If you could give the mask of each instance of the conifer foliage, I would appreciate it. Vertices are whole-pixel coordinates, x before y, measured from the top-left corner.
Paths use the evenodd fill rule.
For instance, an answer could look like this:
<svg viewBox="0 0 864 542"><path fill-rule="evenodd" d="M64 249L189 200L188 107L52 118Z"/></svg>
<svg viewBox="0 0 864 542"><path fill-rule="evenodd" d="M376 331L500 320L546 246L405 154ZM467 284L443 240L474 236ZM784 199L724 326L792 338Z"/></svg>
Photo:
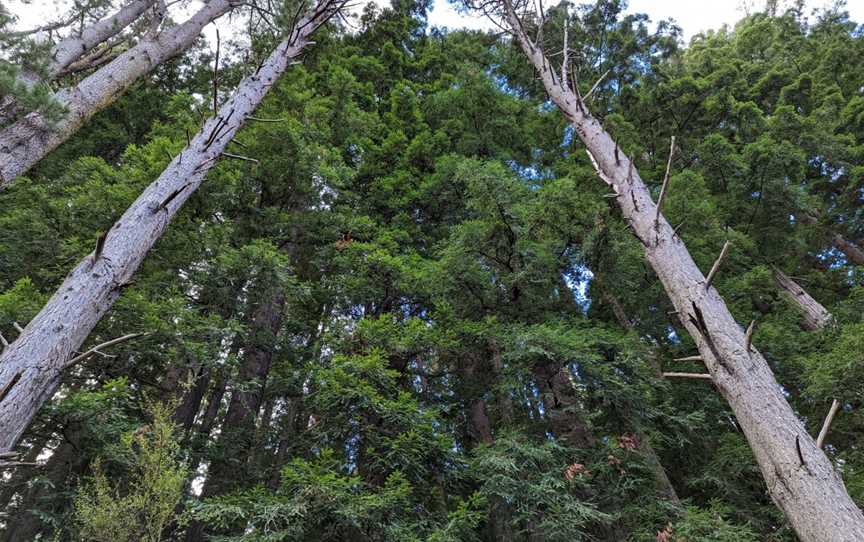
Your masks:
<svg viewBox="0 0 864 542"><path fill-rule="evenodd" d="M860 381L864 371L864 225L861 214L864 152L864 31L838 6L812 13L771 3L729 28L697 35L685 44L678 26L629 13L623 0L541 6L532 18L518 1L457 5L498 17L504 28L483 32L429 27L427 0L393 0L389 6L350 6L340 2L224 3L237 35L215 44L193 39L139 74L82 122L72 119L63 97L129 52L179 28L173 3L78 3L42 41L20 32L9 9L1 10L3 129L38 115L40 130L65 135L0 194L0 540L301 541L857 541L854 521L813 529L839 489L846 497L836 518L857 518L864 503L864 422ZM689 294L705 312L681 306L676 277L653 252L663 241L685 248L705 283ZM760 403L749 410L735 384L767 380L785 408L761 436ZM720 300L741 341L731 355L707 304ZM614 143L607 156L597 152L577 118L590 114ZM65 42L94 43L63 68L52 67ZM519 32L544 54L555 75L540 78ZM550 84L565 82L585 113L564 108ZM629 165L645 189L628 193L613 174ZM833 489L805 496L815 472ZM775 455L772 435L789 434Z"/></svg>

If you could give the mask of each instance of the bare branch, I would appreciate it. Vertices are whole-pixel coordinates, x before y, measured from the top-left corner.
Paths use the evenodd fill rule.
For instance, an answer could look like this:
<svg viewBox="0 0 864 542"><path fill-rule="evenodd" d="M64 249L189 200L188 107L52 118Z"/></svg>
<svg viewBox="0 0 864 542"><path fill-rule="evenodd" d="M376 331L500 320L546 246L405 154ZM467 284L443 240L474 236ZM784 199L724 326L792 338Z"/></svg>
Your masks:
<svg viewBox="0 0 864 542"><path fill-rule="evenodd" d="M706 279L706 289L710 287L715 276L726 257L731 246L731 242L727 240L724 245L719 256L713 265Z"/></svg>
<svg viewBox="0 0 864 542"><path fill-rule="evenodd" d="M752 320L746 331L745 338L745 348L747 352L751 351L753 333L754 333L756 325L756 320Z"/></svg>
<svg viewBox="0 0 864 542"><path fill-rule="evenodd" d="M592 96L595 91L610 72L612 70L609 69L600 76L593 85L589 91L584 97L584 100L587 100L592 97Z"/></svg>
<svg viewBox="0 0 864 542"><path fill-rule="evenodd" d="M134 334L129 334L104 342L69 360L66 366L70 366L85 360L95 354L100 350L136 338L148 335L148 333L132 333Z"/></svg>
<svg viewBox="0 0 864 542"><path fill-rule="evenodd" d="M712 380L712 376L710 374L700 373L694 373L672 372L664 372L661 376L668 378L680 378L695 379Z"/></svg>
<svg viewBox="0 0 864 542"><path fill-rule="evenodd" d="M692 355L694 356L690 356L678 358L674 358L673 361L703 361L703 359L701 355Z"/></svg>
<svg viewBox="0 0 864 542"><path fill-rule="evenodd" d="M818 436L816 442L817 448L821 449L829 430L833 420L839 408L840 404L836 399L834 399Z"/></svg>
<svg viewBox="0 0 864 542"><path fill-rule="evenodd" d="M222 156L229 158L235 159L252 162L256 164L260 164L259 160L241 155L231 153L227 152L222 152Z"/></svg>
<svg viewBox="0 0 864 542"><path fill-rule="evenodd" d="M671 167L675 150L675 137L674 134L671 138L670 150L665 173L663 182L656 206L655 227L659 225L659 220L663 203L667 193L670 176Z"/></svg>

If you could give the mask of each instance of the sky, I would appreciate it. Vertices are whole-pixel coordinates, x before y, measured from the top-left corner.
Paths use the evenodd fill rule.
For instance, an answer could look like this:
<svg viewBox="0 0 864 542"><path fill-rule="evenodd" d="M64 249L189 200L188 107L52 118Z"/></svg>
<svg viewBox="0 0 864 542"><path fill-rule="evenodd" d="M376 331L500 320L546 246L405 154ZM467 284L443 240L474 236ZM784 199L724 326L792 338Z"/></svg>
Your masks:
<svg viewBox="0 0 864 542"><path fill-rule="evenodd" d="M702 31L719 28L726 24L731 26L745 15L747 6L758 8L764 6L764 0L629 0L628 13L647 13L654 22L672 17L683 30L685 44L694 35ZM31 28L46 24L55 20L58 12L62 12L61 6L70 0L30 0L26 6L21 0L7 0L5 3L10 11L19 17L17 28ZM453 29L465 27L473 29L490 29L492 25L481 17L459 14L447 0L435 0L429 18L430 25ZM864 23L864 0L848 0L846 8L850 13L852 19L860 23ZM834 3L834 0L807 0L806 5L808 9L825 7ZM205 31L209 38L215 34L212 24ZM193 0L186 8L188 13L197 1ZM219 21L220 29L224 29L225 21ZM375 0L379 3L387 3L389 0ZM587 0L572 0L577 4ZM180 15L175 15L175 19L182 19Z"/></svg>
<svg viewBox="0 0 864 542"><path fill-rule="evenodd" d="M736 22L745 16L747 7L752 11L756 11L753 6L760 8L765 5L763 0L630 0L627 13L647 13L653 22L673 18L683 31L685 43L694 35L706 30L719 29L724 23L732 27ZM429 19L431 25L452 28L466 27L484 29L491 28L491 24L479 17L470 17L457 13L451 4L445 0L435 0ZM864 0L848 0L846 8L852 19L860 23L864 23ZM807 9L823 8L834 4L834 0L806 0ZM578 4L588 0L572 0Z"/></svg>

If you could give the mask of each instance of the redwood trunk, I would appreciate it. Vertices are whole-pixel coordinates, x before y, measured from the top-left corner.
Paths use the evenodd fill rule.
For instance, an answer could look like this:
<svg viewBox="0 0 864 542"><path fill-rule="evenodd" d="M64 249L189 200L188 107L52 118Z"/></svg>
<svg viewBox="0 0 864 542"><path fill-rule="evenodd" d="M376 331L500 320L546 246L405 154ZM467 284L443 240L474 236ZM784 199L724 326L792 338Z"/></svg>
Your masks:
<svg viewBox="0 0 864 542"><path fill-rule="evenodd" d="M503 0L510 25L525 53L538 71L549 95L571 122L595 163L598 174L619 196L615 199L625 219L643 246L647 258L696 344L715 385L727 400L754 453L772 499L780 507L803 542L851 542L864 540L864 516L849 496L841 479L824 453L819 449L791 408L765 359L755 348L747 350L744 330L734 319L716 289L710 286L683 243L654 203L633 162L588 111L587 106L569 87L564 86L539 47L527 36L509 0Z"/></svg>

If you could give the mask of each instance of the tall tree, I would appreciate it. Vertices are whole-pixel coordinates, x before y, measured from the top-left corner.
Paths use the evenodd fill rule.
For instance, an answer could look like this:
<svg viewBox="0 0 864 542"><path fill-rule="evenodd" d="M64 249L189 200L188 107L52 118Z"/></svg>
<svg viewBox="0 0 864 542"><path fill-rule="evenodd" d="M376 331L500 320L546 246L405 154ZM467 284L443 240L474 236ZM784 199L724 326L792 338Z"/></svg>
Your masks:
<svg viewBox="0 0 864 542"><path fill-rule="evenodd" d="M589 112L588 105L572 82L569 45L564 28L563 57L560 71L553 67L539 43L529 36L526 22L512 2L505 0L500 5L501 12L519 45L538 72L550 97L565 114L585 146L600 178L614 190L616 202L634 234L644 246L646 257L668 293L684 326L693 338L716 386L728 401L753 450L772 497L804 541L855 540L864 536L864 515L850 498L840 477L789 406L765 359L750 343L710 281L725 257L728 243L707 278L696 265L683 243L662 214L662 194L655 204L634 163ZM541 30L546 15L541 12L538 17Z"/></svg>
<svg viewBox="0 0 864 542"><path fill-rule="evenodd" d="M287 37L279 44L256 72L242 81L232 97L221 107L217 116L209 119L159 177L139 197L114 226L97 240L94 252L75 267L53 297L2 355L4 369L0 375L0 447L6 452L14 447L42 404L49 399L58 386L63 370L76 361L73 355L131 278L151 247L166 229L172 217L201 183L239 129L294 58L302 52L311 34L341 8L341 4L326 1L317 5L295 21Z"/></svg>

